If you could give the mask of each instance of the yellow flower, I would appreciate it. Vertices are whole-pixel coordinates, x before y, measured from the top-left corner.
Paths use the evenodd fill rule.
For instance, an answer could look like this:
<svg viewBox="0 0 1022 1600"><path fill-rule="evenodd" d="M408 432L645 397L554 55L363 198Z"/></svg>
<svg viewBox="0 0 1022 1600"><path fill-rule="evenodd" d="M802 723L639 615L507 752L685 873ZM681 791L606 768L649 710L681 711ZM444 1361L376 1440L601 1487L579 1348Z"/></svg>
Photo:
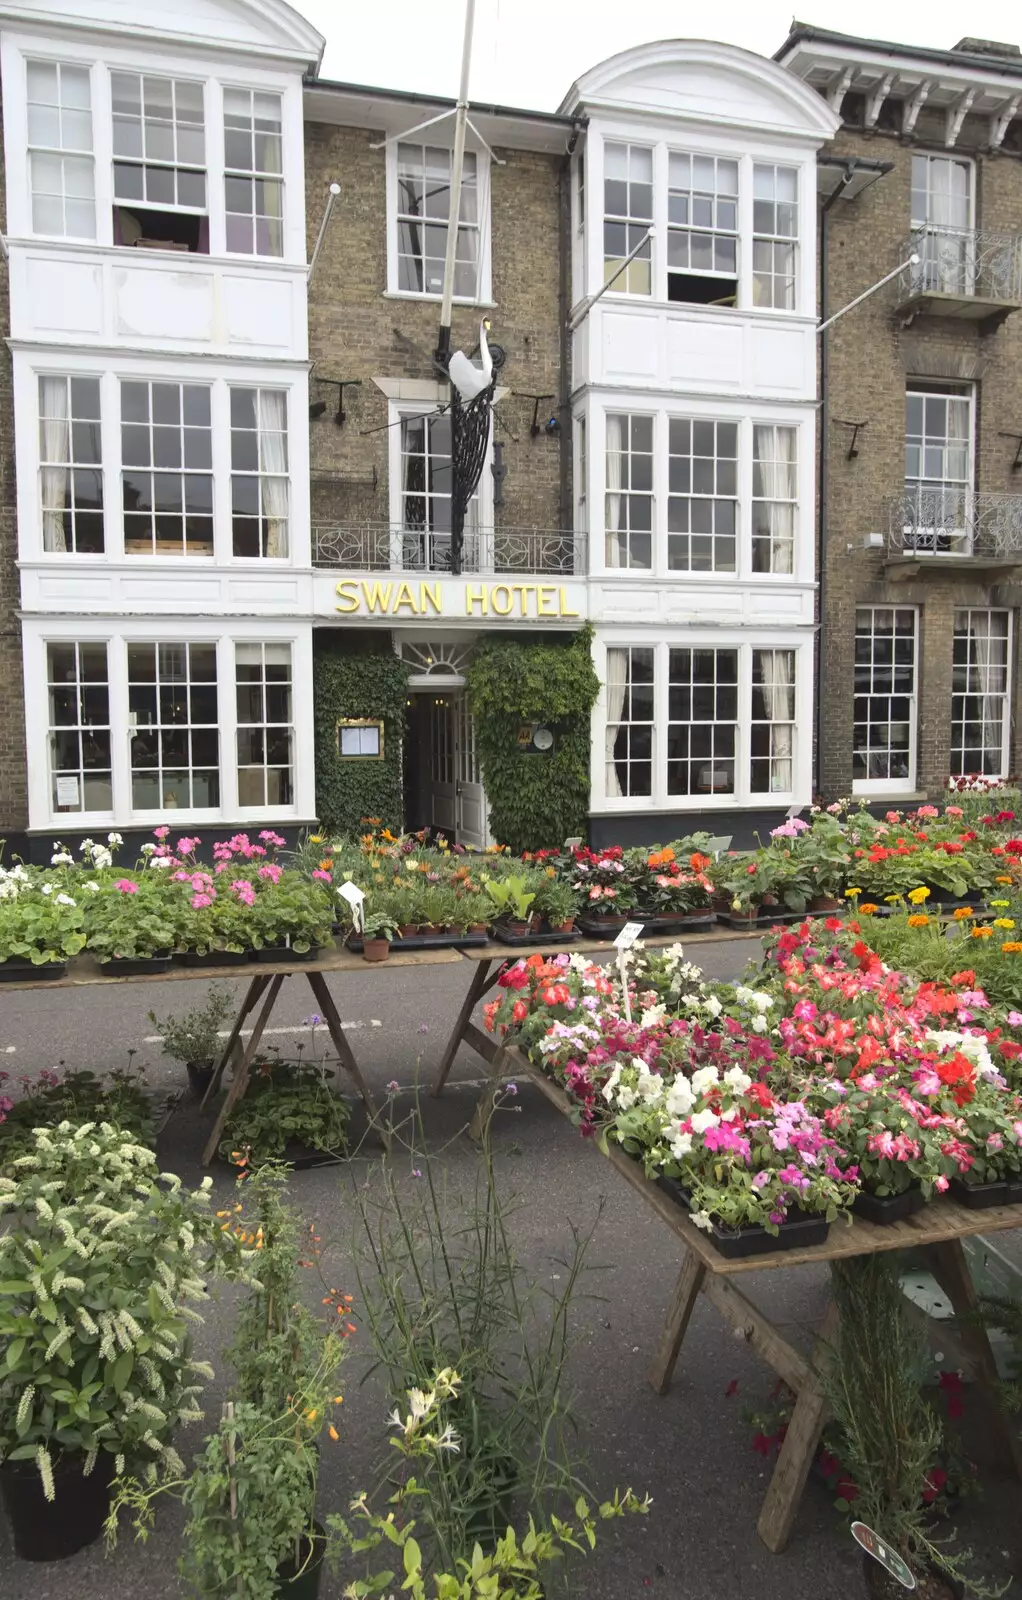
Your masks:
<svg viewBox="0 0 1022 1600"><path fill-rule="evenodd" d="M972 917L973 913L972 908L966 906L962 906L955 909L953 916L955 920L964 920Z"/></svg>
<svg viewBox="0 0 1022 1600"><path fill-rule="evenodd" d="M336 1428L333 1424L329 1424L328 1431L331 1439L336 1442L339 1438L339 1434Z"/></svg>
<svg viewBox="0 0 1022 1600"><path fill-rule="evenodd" d="M308 842L314 844L319 844L323 842L323 836L317 834L315 835L310 835Z"/></svg>
<svg viewBox="0 0 1022 1600"><path fill-rule="evenodd" d="M845 890L845 897L852 898L859 896L862 892L861 888L857 887L850 887Z"/></svg>
<svg viewBox="0 0 1022 1600"><path fill-rule="evenodd" d="M892 904L897 904L901 902L903 898L901 894L892 894L884 897L885 899L885 903Z"/></svg>
<svg viewBox="0 0 1022 1600"><path fill-rule="evenodd" d="M1006 908L1010 906L1010 901L1005 899L994 899L989 902L991 907L1001 909Z"/></svg>
<svg viewBox="0 0 1022 1600"><path fill-rule="evenodd" d="M908 897L909 901L915 905L919 905L929 898L930 890L924 886L919 886L909 892Z"/></svg>
<svg viewBox="0 0 1022 1600"><path fill-rule="evenodd" d="M1009 918L1000 917L993 920L993 927L1006 930L1011 930L1015 928L1016 924L1014 920Z"/></svg>
<svg viewBox="0 0 1022 1600"><path fill-rule="evenodd" d="M915 914L908 917L907 922L909 927L916 928L928 925L930 918L924 914Z"/></svg>

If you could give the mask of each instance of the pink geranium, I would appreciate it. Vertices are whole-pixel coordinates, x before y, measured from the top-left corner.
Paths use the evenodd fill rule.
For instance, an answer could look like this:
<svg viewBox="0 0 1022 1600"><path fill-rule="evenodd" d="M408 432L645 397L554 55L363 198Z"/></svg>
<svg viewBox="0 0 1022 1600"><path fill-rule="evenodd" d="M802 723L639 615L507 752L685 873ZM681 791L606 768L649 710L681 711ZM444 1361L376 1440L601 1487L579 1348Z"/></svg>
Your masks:
<svg viewBox="0 0 1022 1600"><path fill-rule="evenodd" d="M136 894L140 891L138 884L132 880L125 878L116 881L114 887L120 892L124 894Z"/></svg>

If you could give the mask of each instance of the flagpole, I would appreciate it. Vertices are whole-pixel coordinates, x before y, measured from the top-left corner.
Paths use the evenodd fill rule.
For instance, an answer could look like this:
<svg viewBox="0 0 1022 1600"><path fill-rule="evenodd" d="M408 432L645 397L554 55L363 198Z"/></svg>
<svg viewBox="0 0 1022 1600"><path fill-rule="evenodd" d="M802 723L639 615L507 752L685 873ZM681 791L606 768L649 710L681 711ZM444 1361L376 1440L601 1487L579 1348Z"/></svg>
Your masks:
<svg viewBox="0 0 1022 1600"><path fill-rule="evenodd" d="M436 359L445 369L450 355L452 307L465 144L468 113L468 94L475 7L475 0L466 0L466 8L460 85L457 105L451 179L449 221L442 296L441 314Z"/></svg>

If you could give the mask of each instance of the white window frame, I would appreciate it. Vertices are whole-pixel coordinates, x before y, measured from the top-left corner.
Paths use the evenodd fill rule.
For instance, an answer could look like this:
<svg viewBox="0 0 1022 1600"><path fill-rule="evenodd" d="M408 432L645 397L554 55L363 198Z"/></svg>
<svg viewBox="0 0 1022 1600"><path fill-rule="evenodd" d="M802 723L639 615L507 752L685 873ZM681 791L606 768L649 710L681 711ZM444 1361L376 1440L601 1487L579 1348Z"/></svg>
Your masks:
<svg viewBox="0 0 1022 1600"><path fill-rule="evenodd" d="M287 235L287 218L289 198L286 174L286 125L285 98L281 90L251 85L240 85L224 82L221 86L223 176L225 231L225 252L242 260L278 261L284 258ZM256 168L246 169L228 164L226 152L227 129L226 124L227 110L226 103L228 94L247 94L250 100L253 146L253 164L255 160L255 100L258 95L272 96L280 106L281 169L275 173ZM248 214L231 211L226 202L226 184L232 178L250 181L254 185L260 182L276 182L280 187L281 206L279 219L281 248L278 252L263 252L254 247L258 242L258 219L263 213L252 210L253 249L248 252L231 248L226 235L228 217Z"/></svg>
<svg viewBox="0 0 1022 1600"><path fill-rule="evenodd" d="M815 487L815 414L794 406L757 403L753 410L747 402L711 399L686 403L664 397L654 410L641 403L639 394L623 393L617 399L610 390L600 389L587 405L587 438L591 491L589 506L590 575L605 581L658 581L708 586L802 587L815 583L815 554L811 534ZM732 422L738 424L737 523L737 555L735 571L695 571L668 567L670 421ZM652 416L654 426L652 567L646 568L607 565L606 441L608 415ZM789 573L754 571L752 550L754 429L758 426L788 426L796 431L796 486L793 570Z"/></svg>
<svg viewBox="0 0 1022 1600"><path fill-rule="evenodd" d="M617 270L615 263L620 264L639 243L645 230L655 230L658 192L658 154L656 144L639 139L605 137L603 144L603 181L601 185L600 228L600 267L608 297L620 296L646 303L657 297L656 263L654 259L654 238L648 238L626 268L613 278L609 269ZM629 206L628 212L608 212L606 200L606 182L623 180L607 178L607 154L610 147L625 150L628 174ZM633 181L642 187L641 180L631 178L633 151L648 154L650 161L651 214L649 218L634 218L631 213L631 189ZM607 255L605 229L608 225L625 227L625 256ZM636 289L631 286L634 276L642 276L641 267L644 263L648 265L649 289Z"/></svg>
<svg viewBox="0 0 1022 1600"><path fill-rule="evenodd" d="M754 211L757 200L755 185L758 172L771 169L774 177L774 194L771 200L762 199L760 203L772 204L775 208L793 203L796 211L796 229L794 234L783 234L776 229L770 230L758 229L753 218L751 246L752 301L754 308L790 314L798 309L800 296L801 245L805 204L802 197L803 184L802 171L797 163L765 159L754 157L752 167L752 202ZM769 304L757 302L755 294L757 269L755 259L757 244L771 245L772 260L778 247L792 249L791 289L792 305L777 305L772 298ZM779 199L776 188L777 176L780 170L793 173L795 178L795 198L793 202ZM773 265L768 275L774 285L781 276Z"/></svg>
<svg viewBox="0 0 1022 1600"><path fill-rule="evenodd" d="M208 220L210 212L209 117L207 80L193 73L145 69L114 68L108 81L111 100L111 136L113 144L113 167L120 165L138 169L143 173L143 197L129 198L117 195L115 173L112 182L115 208L197 216ZM130 156L117 151L113 131L117 119L124 115L112 110L115 77L137 78L139 82L139 123L143 153ZM157 119L157 124L170 128L174 147L173 159L151 157L146 150L146 132L150 124L146 113L145 90L146 80L160 81L170 87L171 119ZM175 199L171 202L148 199L148 173L150 168L174 172ZM178 138L181 131L197 131L201 125L203 158L201 166L196 162L178 159ZM181 88L197 91L202 109L201 124L178 118L178 95ZM178 178L181 173L202 177L204 200L202 205L178 200Z"/></svg>
<svg viewBox="0 0 1022 1600"><path fill-rule="evenodd" d="M955 554L967 556L972 549L970 503L975 484L976 428L977 412L975 383L930 381L917 378L906 380L905 464L904 491L907 502L916 497L918 510L923 494L934 496L934 510L941 512L930 525L917 516L905 532L906 548L918 554ZM965 479L946 477L931 480L925 473L926 438L944 439L940 446L946 458L949 437L925 434L927 400L963 401L967 409L967 466ZM923 432L919 437L920 475L909 479L907 453L909 446L907 407L909 399L920 399L923 405Z"/></svg>
<svg viewBox="0 0 1022 1600"><path fill-rule="evenodd" d="M813 676L813 647L811 634L777 630L693 629L672 628L659 633L655 640L635 629L599 628L593 645L594 663L601 685L592 720L591 812L596 816L642 812L683 813L781 809L809 803L812 794L811 743ZM667 761L669 710L669 653L671 649L736 650L738 654L738 702L734 792L672 796L667 789ZM608 795L606 778L607 716L607 650L626 647L654 649L653 793L634 797ZM788 791L753 791L751 787L752 652L764 650L793 650L795 659L795 712L792 757L792 788Z"/></svg>
<svg viewBox="0 0 1022 1600"><path fill-rule="evenodd" d="M938 165L960 168L966 172L968 188L965 223L961 224L942 223L929 215L917 217L914 199L916 191L910 166L910 227L921 262L911 273L913 287L918 291L930 290L971 295L975 290L974 263L969 237L975 229L977 177L975 162L972 157L954 152L940 153L916 149L912 155L912 167L917 160L926 162L927 171L925 211L930 213L934 192L931 180L934 167Z"/></svg>
<svg viewBox="0 0 1022 1600"><path fill-rule="evenodd" d="M853 639L858 637L858 616L860 612L869 612L871 616L878 612L911 612L914 620L913 637L913 688L908 696L895 695L893 689L889 695L883 692L859 695L853 691L853 761L854 757L854 730L857 725L854 716L854 700L862 698L906 698L910 700L909 719L908 774L905 778L853 778L852 791L853 795L898 797L915 794L917 785L920 655L921 630L919 606L871 604L865 603L855 605L853 616ZM876 638L875 621L871 625L870 638Z"/></svg>
<svg viewBox="0 0 1022 1600"><path fill-rule="evenodd" d="M389 399L388 456L389 509L391 561L389 570L393 572L414 572L428 577L432 572L443 574L445 567L404 566L404 515L402 423L405 419L435 416L446 403L446 385L442 399L437 385L437 399ZM465 519L465 537L477 542L479 554L479 569L485 571L494 524L492 460L492 428L477 489ZM470 550L466 549L465 573L470 574L477 569L468 565Z"/></svg>
<svg viewBox="0 0 1022 1600"><path fill-rule="evenodd" d="M102 430L102 385L98 375L81 373L41 372L36 377L38 400L36 439L39 455L39 511L42 527L42 538L45 546L47 513L45 480L48 468L63 469L65 476L65 502L63 516L71 515L73 547L52 550L46 553L84 559L101 559L105 552L108 509L107 479L104 472ZM93 382L97 389L99 404L100 458L98 462L76 461L73 424L95 422L94 418L74 417L74 383ZM66 408L67 446L64 461L51 460L44 448L46 425L43 416L43 382L56 382L63 386ZM103 552L79 551L77 540L77 520L79 515L98 515L103 528ZM77 507L74 476L77 471L94 472L99 480L100 507L98 513ZM49 509L55 513L58 507L54 506Z"/></svg>
<svg viewBox="0 0 1022 1600"><path fill-rule="evenodd" d="M93 74L88 63L30 51L25 57L26 147L27 153L26 172L30 223L38 238L54 238L91 243L97 239L96 136ZM69 69L84 75L88 89L89 99L90 142L87 149L65 144L62 136L60 145L49 146L33 141L28 131L29 109L28 71L35 65L55 68L58 82L58 117L64 108L59 96L63 71ZM36 155L61 163L61 199L64 212L64 227L58 232L34 229L34 202L36 191L33 176L34 159ZM66 210L68 198L84 202L89 196L68 196L66 164L68 160L87 164L91 180L92 229L88 233L68 231Z"/></svg>
<svg viewBox="0 0 1022 1600"><path fill-rule="evenodd" d="M228 568L247 572L310 566L309 479L301 464L308 461L308 398L306 374L284 364L260 364L257 384L253 367L234 361L193 361L125 352L99 371L94 351L54 348L50 350L15 350L13 359L19 558L24 565L83 564L130 566L132 573L171 569L179 572ZM213 553L189 555L124 553L120 385L122 381L199 384L212 388ZM100 381L102 468L105 487L105 551L94 555L44 551L40 487L39 378L52 376L89 377ZM284 390L286 398L289 498L289 554L285 557L234 557L232 528L230 387Z"/></svg>
<svg viewBox="0 0 1022 1600"><path fill-rule="evenodd" d="M270 771L284 771L278 764L270 764L266 758L265 742L263 763L246 763L244 769L240 760L239 738L243 731L255 729L261 731L265 740L271 730L286 729L289 737L290 759L287 769L290 775L292 797L296 792L295 776L296 752L296 690L294 670L294 651L290 642L273 639L254 641L235 639L232 643L233 668L235 677L236 717L236 729L233 754L236 778L240 792L242 771L262 771L264 794ZM266 659L267 649L287 649L288 655L290 717L286 723L270 721L266 714L266 694L269 686L266 676ZM258 651L262 674L259 682L264 712L263 719L258 722L243 721L237 713L237 692L242 686L238 678L239 651ZM246 810L279 811L282 806L265 803L260 807L248 802ZM288 805L293 809L293 800Z"/></svg>
<svg viewBox="0 0 1022 1600"><path fill-rule="evenodd" d="M665 557L667 569L672 575L702 573L717 576L732 577L739 571L742 524L740 495L742 431L737 418L672 415L668 419L667 460L668 482L668 501L666 510ZM711 521L716 525L718 504L733 506L732 534L695 530L691 527L697 503L710 505ZM692 560L693 540L710 540L711 564L708 568L694 566ZM689 486L687 491L672 488L671 462L689 463ZM712 463L714 486L712 491L696 490L696 463ZM671 530L673 502L688 503L689 530ZM695 428L709 426L713 431L713 456L697 451ZM689 565L671 565L671 540L688 540ZM733 457L719 453L721 427L735 429L735 453ZM681 425L689 428L689 453L672 449L672 433ZM731 461L734 466L734 490L732 494L718 492L721 473ZM732 566L717 565L718 543L729 539L733 546Z"/></svg>
<svg viewBox="0 0 1022 1600"><path fill-rule="evenodd" d="M236 429L231 418L231 552L236 561L289 563L291 547L291 479L289 390L276 384L228 382L229 404L234 390L245 390L254 396L256 424L254 429ZM260 550L256 556L238 556L234 549L234 522L236 514L244 518L245 513L235 513L234 502L234 478L255 480L259 502ZM264 429L262 399L263 394L281 395L283 399L283 430L285 465L283 471L270 471L265 465L265 436L274 437L279 430ZM283 518L286 548L283 553L273 555L263 551L263 523L273 520L266 510L266 483L282 484L286 509ZM258 463L255 469L236 468L233 457L234 431L252 433L255 437Z"/></svg>
<svg viewBox="0 0 1022 1600"><path fill-rule="evenodd" d="M387 270L387 297L439 303L442 298L441 293L400 289L398 227L398 143L405 142L431 143L438 147L447 147L449 135L429 140L430 129L420 136L413 136L413 141L403 141L396 137L389 139L386 148ZM492 307L492 286L491 163L488 150L469 137L466 148L475 154L477 172L478 222L479 251L476 295L471 297L454 296L454 304Z"/></svg>
<svg viewBox="0 0 1022 1600"><path fill-rule="evenodd" d="M608 574L628 573L650 577L657 568L657 528L658 524L657 467L663 432L654 413L630 404L627 397L622 397L621 407L608 405L603 412L603 447L601 465L601 508L602 536L601 561ZM608 504L614 493L629 506L626 525L613 529L608 528ZM609 467L611 453L628 463L628 485L616 489L611 487ZM650 501L650 529L632 525L630 506L633 498L637 501ZM633 459L650 460L651 480L649 489L633 487ZM649 422L652 448L649 452L634 448L632 441L633 425L637 422ZM621 449L610 452L607 447L607 425L612 418L625 424ZM650 541L650 561L644 564L633 561L633 535ZM616 567L610 563L611 535L617 536L619 552L626 557Z"/></svg>
<svg viewBox="0 0 1022 1600"><path fill-rule="evenodd" d="M211 820L220 816L222 809L224 758L222 718L223 672L219 642L192 638L187 621L179 620L177 636L171 639L131 639L125 642L126 680L129 696L128 732L129 736L129 800L133 821L144 824L164 818L168 809L187 811L190 815ZM135 774L144 779L148 774L159 775L158 787L164 792L163 775L177 765L160 759L152 768L135 766L132 756L132 743L146 727L150 729L162 750L161 735L167 731L215 733L217 752L216 766L218 801L216 805L204 806L187 803L173 807L165 800L156 806L136 806L134 795ZM196 684L207 687L209 680L191 678L191 649L212 650L216 706L215 722L193 722L190 714L187 722L165 723L160 704L163 682L160 660L161 651L171 647L186 649L188 664L187 689L189 693ZM142 648L154 651L154 693L157 710L156 722L139 725L130 709L131 674L130 652ZM188 774L187 784L190 792L195 771L212 770L211 765L190 760L180 768Z"/></svg>
<svg viewBox="0 0 1022 1600"><path fill-rule="evenodd" d="M45 761L49 810L55 821L62 818L74 823L76 819L113 814L106 811L87 808L82 803L77 809L61 810L57 804L55 796L58 772L52 761L52 739L61 732L76 734L79 744L79 757L74 775L77 779L79 799L84 802L84 767L81 751L82 733L88 725L82 718L80 692L83 684L91 681L80 677L80 644L106 650L107 722L98 726L107 733L111 757L111 793L113 788L112 759L115 730L112 723L110 699L110 649L105 639L69 639L49 637L44 647L43 661L46 709L46 730ZM79 695L77 721L73 724L58 724L53 721L50 710L50 692L49 651L51 647L75 648L76 669L75 688ZM59 772L59 776L72 776L69 767Z"/></svg>
<svg viewBox="0 0 1022 1600"><path fill-rule="evenodd" d="M667 153L667 201L668 207L666 265L667 279L672 275L720 279L722 287L733 281L737 304L742 268L741 209L742 162L735 153L708 152L670 148ZM713 266L708 268L670 266L670 243L672 234L687 236L689 260L691 264L692 240L697 236L709 239L716 259L717 240L734 240L735 266L733 273ZM687 224L670 219L670 196L687 194L691 203L695 197L710 201L713 220L708 224L695 223L691 215ZM733 196L720 194L717 186L721 161L736 167L736 192ZM712 161L714 172L714 187L712 191L696 187L694 163L698 160ZM689 160L691 180L687 189L673 184L671 178L671 161ZM735 222L733 229L718 225L718 207L722 204L734 204ZM670 303L685 304L699 303L679 300Z"/></svg>
<svg viewBox="0 0 1022 1600"><path fill-rule="evenodd" d="M995 697L1001 699L1001 748L1000 761L997 771L981 774L989 778L1005 778L1010 770L1014 658L1014 614L1011 609L1003 607L989 607L955 606L953 625L952 683L952 731L950 749L949 769L954 758L955 746L955 702L960 699L982 697L982 690L977 697L967 690L963 693L954 689L954 677L956 669L954 659L954 645L961 636L957 629L957 618L961 612L970 618L979 614L989 618L996 616L1003 617L1007 622L1006 636L1005 690ZM963 717L960 725L968 726Z"/></svg>
<svg viewBox="0 0 1022 1600"><path fill-rule="evenodd" d="M124 420L123 410L119 408L119 422L121 430L121 465L118 487L125 541L125 556L132 560L149 557L208 562L214 561L216 552L216 461L213 444L215 421L212 384L202 381L201 374L195 374L193 378L149 379L120 376L118 386L122 396L126 384L145 385L149 391L147 423ZM156 549L158 538L156 519L161 513L153 506L150 512L151 537L149 550L127 552L129 527L124 521L124 478L134 473L149 476L153 483L161 475L179 477L182 485L181 552ZM177 429L182 447L180 465L176 467L158 465L156 461L157 428L164 426L156 421L154 391L156 387L177 388L180 397ZM187 511L184 505L184 480L190 476L209 481L209 549L189 550L187 546ZM209 400L209 466L200 468L186 463L186 447L189 427L197 433L207 432L205 426L186 422L184 416L185 390L190 388L207 391ZM150 462L148 466L128 463L124 460L123 430L127 427L146 428L150 445Z"/></svg>
<svg viewBox="0 0 1022 1600"><path fill-rule="evenodd" d="M87 827L146 828L158 821L183 830L199 825L265 825L315 817L314 736L312 709L312 628L293 619L265 618L259 620L200 617L122 617L112 624L110 618L34 616L23 623L23 644L30 829L50 835L55 827L79 820ZM182 642L217 645L220 734L220 805L217 810L177 808L172 812L137 812L132 809L127 670L127 645ZM107 648L113 796L111 812L54 813L50 802L49 721L46 650L49 643L105 643ZM235 645L264 643L289 643L292 663L293 765L293 805L243 808L238 801Z"/></svg>

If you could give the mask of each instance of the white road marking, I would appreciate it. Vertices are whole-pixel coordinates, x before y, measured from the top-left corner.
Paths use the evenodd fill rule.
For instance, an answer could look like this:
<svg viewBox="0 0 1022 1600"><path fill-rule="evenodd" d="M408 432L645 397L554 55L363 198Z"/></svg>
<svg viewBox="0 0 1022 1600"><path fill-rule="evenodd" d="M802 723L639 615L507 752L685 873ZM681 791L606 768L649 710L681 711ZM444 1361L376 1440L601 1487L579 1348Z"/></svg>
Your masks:
<svg viewBox="0 0 1022 1600"><path fill-rule="evenodd" d="M271 1035L294 1035L308 1031L309 1024L305 1023L297 1023L291 1026L270 1027L263 1029L263 1037ZM366 1025L361 1020L342 1020L342 1027L346 1032L362 1028ZM142 1042L149 1043L160 1043L162 1036L146 1036ZM220 1029L218 1036L224 1038L229 1037L230 1030ZM250 1036L252 1029L242 1029L241 1033L243 1037ZM382 1026L382 1023L374 1021L373 1026Z"/></svg>

